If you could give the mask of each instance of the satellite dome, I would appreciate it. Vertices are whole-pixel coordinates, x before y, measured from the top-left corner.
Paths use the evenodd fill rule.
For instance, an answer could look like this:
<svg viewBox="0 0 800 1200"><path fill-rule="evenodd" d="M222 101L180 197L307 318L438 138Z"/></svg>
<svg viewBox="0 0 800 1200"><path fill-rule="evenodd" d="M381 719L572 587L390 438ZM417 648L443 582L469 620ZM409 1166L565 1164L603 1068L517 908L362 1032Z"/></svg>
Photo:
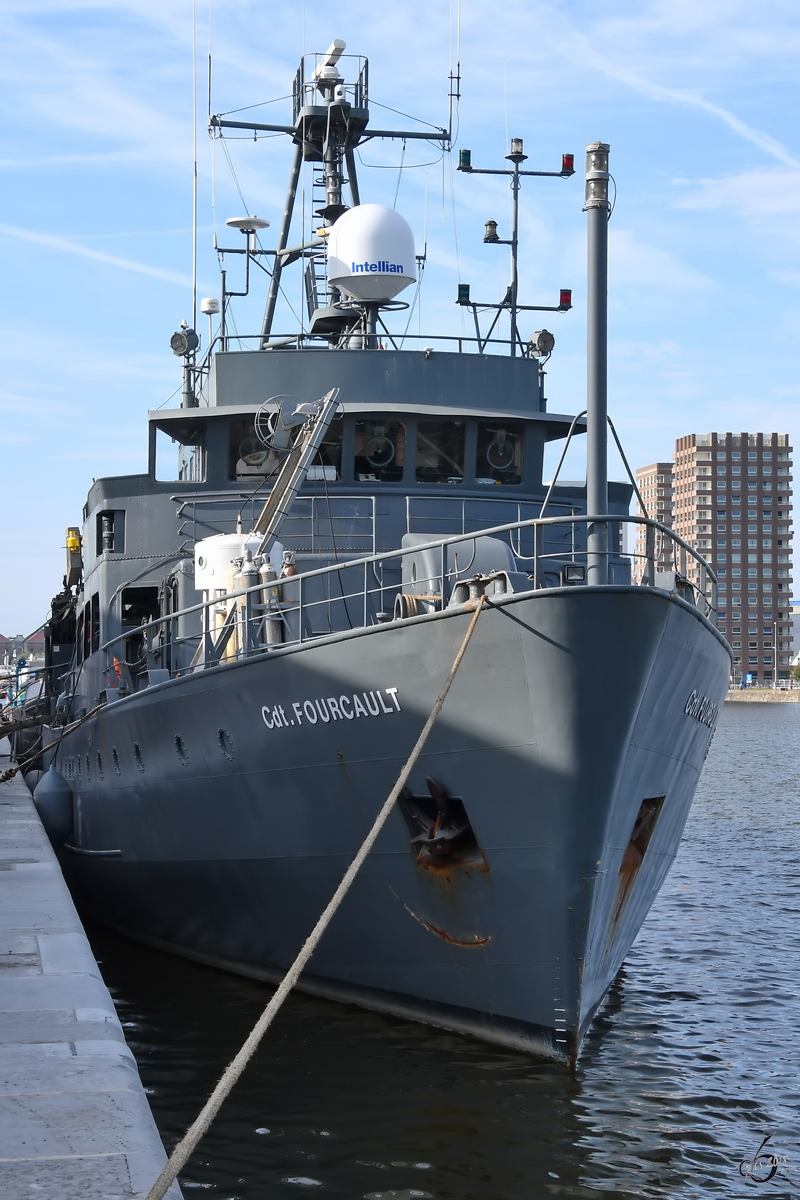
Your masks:
<svg viewBox="0 0 800 1200"><path fill-rule="evenodd" d="M407 222L394 210L380 204L362 204L345 212L332 227L328 239L327 275L329 282L356 300L372 302L389 301L416 280L416 260L413 234Z"/></svg>

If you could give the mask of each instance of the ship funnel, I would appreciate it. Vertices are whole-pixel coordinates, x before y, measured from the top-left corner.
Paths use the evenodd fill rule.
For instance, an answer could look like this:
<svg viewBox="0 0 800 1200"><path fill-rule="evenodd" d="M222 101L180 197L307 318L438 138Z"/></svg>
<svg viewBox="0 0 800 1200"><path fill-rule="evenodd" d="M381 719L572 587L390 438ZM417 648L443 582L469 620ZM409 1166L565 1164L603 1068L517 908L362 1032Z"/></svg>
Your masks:
<svg viewBox="0 0 800 1200"><path fill-rule="evenodd" d="M328 249L327 274L329 282L357 301L372 303L390 301L416 280L416 260L413 233L404 218L388 207L377 204L362 204L345 212L332 227L327 241Z"/></svg>

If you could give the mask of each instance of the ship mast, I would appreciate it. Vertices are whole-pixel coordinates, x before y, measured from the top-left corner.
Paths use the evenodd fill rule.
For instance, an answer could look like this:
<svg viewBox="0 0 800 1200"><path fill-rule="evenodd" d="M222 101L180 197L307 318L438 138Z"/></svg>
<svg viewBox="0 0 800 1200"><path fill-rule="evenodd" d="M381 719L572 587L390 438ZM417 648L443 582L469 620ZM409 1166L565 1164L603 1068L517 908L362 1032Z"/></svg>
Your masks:
<svg viewBox="0 0 800 1200"><path fill-rule="evenodd" d="M586 148L585 209L588 218L587 292L587 515L600 517L608 513L607 420L607 283L609 199L609 145L598 141ZM587 535L587 583L598 585L608 583L608 523L604 520L589 525Z"/></svg>
<svg viewBox="0 0 800 1200"><path fill-rule="evenodd" d="M288 243L302 162L321 163L325 194L324 206L314 211L328 229L348 207L343 198L346 169L352 207L360 203L354 151L357 146L372 138L415 139L436 143L449 150L452 130L432 126L426 131L368 130L368 60L357 58L359 69L355 84L347 84L340 72L340 60L345 49L345 42L336 38L324 55L316 56L316 64L307 78L305 57L300 64L293 87L293 126L229 120L216 115L209 120L212 132L233 129L287 134L292 138L295 148L261 332L261 346L266 346L271 336L283 268L300 258L312 259L321 255L320 239L292 247ZM339 290L327 286L326 306L312 313L310 333L325 336L352 323L352 315L335 307L339 299Z"/></svg>

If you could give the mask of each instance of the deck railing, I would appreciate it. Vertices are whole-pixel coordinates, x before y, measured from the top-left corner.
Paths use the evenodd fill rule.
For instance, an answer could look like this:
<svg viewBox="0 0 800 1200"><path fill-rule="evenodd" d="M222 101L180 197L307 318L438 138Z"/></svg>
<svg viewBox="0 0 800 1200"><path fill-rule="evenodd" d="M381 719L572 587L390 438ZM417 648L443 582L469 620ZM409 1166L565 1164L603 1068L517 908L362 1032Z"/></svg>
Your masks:
<svg viewBox="0 0 800 1200"><path fill-rule="evenodd" d="M123 691L240 658L303 645L334 634L438 612L464 602L476 571L490 580L486 585L489 595L587 586L586 524L604 522L609 525L608 585L660 588L676 593L714 622L717 608L717 581L715 573L698 552L675 533L654 520L638 516L593 517L573 514L518 521L433 540L398 550L365 556L285 577L250 573L251 584L125 630L104 644L111 690L123 666ZM622 550L622 527L643 527L643 552ZM128 662L124 643L138 637L136 662ZM661 569L665 559L674 565L671 571ZM501 548L483 540L490 538L505 544ZM524 539L530 554L518 553Z"/></svg>

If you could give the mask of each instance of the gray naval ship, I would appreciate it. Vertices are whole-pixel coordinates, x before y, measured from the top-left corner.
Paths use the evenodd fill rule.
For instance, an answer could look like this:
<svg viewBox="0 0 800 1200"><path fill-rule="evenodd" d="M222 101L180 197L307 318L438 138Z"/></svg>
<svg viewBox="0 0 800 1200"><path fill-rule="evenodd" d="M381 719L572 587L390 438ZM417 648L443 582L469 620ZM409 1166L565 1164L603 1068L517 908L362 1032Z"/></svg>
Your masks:
<svg viewBox="0 0 800 1200"><path fill-rule="evenodd" d="M730 674L729 653L715 626L714 573L688 544L652 519L628 517L632 483L609 483L606 473L605 327L608 146L589 146L584 201L589 228L588 402L579 416L548 411L544 366L555 342L547 330L519 333L527 311L567 311L568 291L552 307L519 304L517 239L519 190L526 175L572 176L572 155L555 171L528 171L520 139L494 174L508 177L513 199L511 237L504 241L489 221L485 239L510 245L511 284L498 304L474 303L465 285L457 291L475 335L450 337L391 332L393 319L409 327L400 293L418 280L423 263L404 218L384 206L360 202L354 149L372 137L421 138L449 151L450 130L373 130L369 125L368 64L335 42L326 53L305 57L295 78L290 125L211 120L215 137L233 128L287 135L294 149L288 194L274 249L261 246L267 222L251 216L233 220L220 297L200 306L220 323L204 356L189 326L171 339L183 363L182 406L150 413L148 472L96 480L67 543L68 572L47 630L47 715L36 798L74 891L89 911L123 932L192 958L267 980L279 980L325 906L394 783L447 677L480 597L485 597L463 664L407 787L301 981L306 991L572 1062L675 857ZM229 263L248 292L252 266L270 277L263 326L250 338L231 333ZM574 436L588 438L587 486L541 481L544 446ZM302 271L309 310L300 331L273 328L284 271ZM318 202L310 228L290 238L301 171ZM160 442L178 448L178 469L163 473ZM642 557L627 552L637 524L644 529ZM460 179L480 171L462 149Z"/></svg>

